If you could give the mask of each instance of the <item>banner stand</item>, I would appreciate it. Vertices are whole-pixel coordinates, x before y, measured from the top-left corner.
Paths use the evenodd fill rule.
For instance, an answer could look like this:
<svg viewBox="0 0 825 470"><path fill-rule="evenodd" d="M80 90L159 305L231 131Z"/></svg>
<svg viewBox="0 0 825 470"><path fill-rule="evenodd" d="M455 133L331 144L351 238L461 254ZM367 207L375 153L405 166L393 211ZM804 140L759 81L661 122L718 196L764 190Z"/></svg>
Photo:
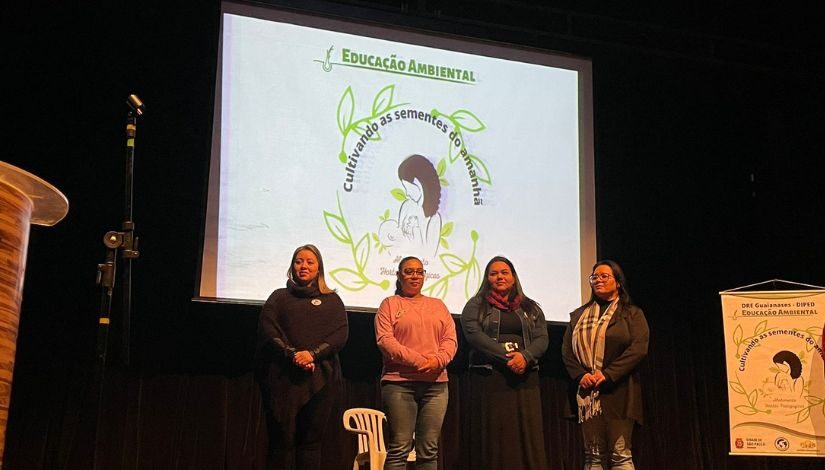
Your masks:
<svg viewBox="0 0 825 470"><path fill-rule="evenodd" d="M825 287L777 279L773 279L720 292L724 329L730 433L730 455L800 457L825 457L825 364L823 360L823 326L825 322Z"/></svg>
<svg viewBox="0 0 825 470"><path fill-rule="evenodd" d="M780 289L777 284L780 283L784 285L798 287L804 287L812 289L818 289L825 290L825 287L791 281L777 279L773 279L730 289L719 292L719 295L729 293L747 291L754 288L770 284L773 291L780 290L788 290L786 289Z"/></svg>

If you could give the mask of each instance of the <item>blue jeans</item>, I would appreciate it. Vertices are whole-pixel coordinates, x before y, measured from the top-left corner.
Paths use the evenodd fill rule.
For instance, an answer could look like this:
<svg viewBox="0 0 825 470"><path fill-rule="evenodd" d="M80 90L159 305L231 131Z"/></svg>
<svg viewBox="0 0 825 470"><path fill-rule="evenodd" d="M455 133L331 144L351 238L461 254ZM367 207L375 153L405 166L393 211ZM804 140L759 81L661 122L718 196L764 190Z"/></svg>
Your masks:
<svg viewBox="0 0 825 470"><path fill-rule="evenodd" d="M382 398L389 425L389 439L387 445L387 458L384 470L406 470L406 460L412 448L413 432L415 434L416 468L426 470L437 470L438 445L441 429L449 398L447 382L394 382L384 381L382 385Z"/></svg>
<svg viewBox="0 0 825 470"><path fill-rule="evenodd" d="M584 440L585 456L584 470L600 470L607 468L621 470L631 470L635 468L632 461L631 446L632 433L635 422L631 419L610 419L600 415L581 423Z"/></svg>

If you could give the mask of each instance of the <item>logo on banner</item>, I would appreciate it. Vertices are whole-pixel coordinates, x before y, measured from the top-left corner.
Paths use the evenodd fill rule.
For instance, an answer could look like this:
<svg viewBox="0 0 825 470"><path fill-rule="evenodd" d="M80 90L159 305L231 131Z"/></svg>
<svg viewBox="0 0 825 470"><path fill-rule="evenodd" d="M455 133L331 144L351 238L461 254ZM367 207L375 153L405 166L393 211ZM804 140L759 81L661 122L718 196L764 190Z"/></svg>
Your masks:
<svg viewBox="0 0 825 470"><path fill-rule="evenodd" d="M744 447L744 440L741 438L736 438L735 441L735 447L739 449L745 448Z"/></svg>
<svg viewBox="0 0 825 470"><path fill-rule="evenodd" d="M790 445L789 441L785 438L784 437L780 437L775 440L775 448L781 451L786 451L789 449Z"/></svg>

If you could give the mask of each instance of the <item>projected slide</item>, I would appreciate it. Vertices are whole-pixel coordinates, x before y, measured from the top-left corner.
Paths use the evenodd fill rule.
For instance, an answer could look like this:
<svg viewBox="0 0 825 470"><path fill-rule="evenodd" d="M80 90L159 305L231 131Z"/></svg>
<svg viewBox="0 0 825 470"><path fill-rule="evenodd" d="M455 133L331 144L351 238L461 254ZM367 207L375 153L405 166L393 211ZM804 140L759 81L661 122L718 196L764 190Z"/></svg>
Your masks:
<svg viewBox="0 0 825 470"><path fill-rule="evenodd" d="M566 321L568 312L582 303L583 282L593 260L592 193L589 62L366 26L254 8L248 17L239 10L224 10L210 200L206 231L200 295L207 298L261 300L284 283L293 248L306 243L316 244L323 254L328 282L352 309L374 309L394 291L398 259L411 254L422 259L426 270L425 295L442 298L452 312L458 313L480 285L485 264L494 255L504 255L513 260L526 294L540 302L549 320ZM555 60L563 66L540 63Z"/></svg>

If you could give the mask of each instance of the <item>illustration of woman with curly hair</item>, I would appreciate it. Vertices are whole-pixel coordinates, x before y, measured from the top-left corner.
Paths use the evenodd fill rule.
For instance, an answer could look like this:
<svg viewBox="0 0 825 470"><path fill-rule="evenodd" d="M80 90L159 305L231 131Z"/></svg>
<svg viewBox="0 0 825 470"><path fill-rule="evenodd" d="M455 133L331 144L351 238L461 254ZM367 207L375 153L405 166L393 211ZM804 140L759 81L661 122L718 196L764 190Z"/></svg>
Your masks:
<svg viewBox="0 0 825 470"><path fill-rule="evenodd" d="M435 167L426 157L415 154L408 157L399 165L398 175L407 198L401 205L397 220L391 219L382 222L378 231L380 242L391 252L417 253L423 256L433 256L438 252L442 223L441 216L438 211L441 200L441 185Z"/></svg>
<svg viewBox="0 0 825 470"><path fill-rule="evenodd" d="M774 378L774 382L777 388L784 392L792 392L797 391L801 392L804 385L804 378L801 377L802 373L802 365L801 361L797 355L789 351L784 350L775 354L772 360L778 370Z"/></svg>

